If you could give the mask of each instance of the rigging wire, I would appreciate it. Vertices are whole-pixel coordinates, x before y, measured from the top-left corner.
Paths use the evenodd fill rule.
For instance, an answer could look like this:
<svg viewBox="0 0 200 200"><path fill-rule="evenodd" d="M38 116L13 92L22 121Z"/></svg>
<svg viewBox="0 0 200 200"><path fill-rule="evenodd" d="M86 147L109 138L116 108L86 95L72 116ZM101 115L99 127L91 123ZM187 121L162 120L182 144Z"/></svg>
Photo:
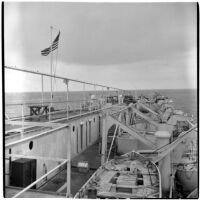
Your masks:
<svg viewBox="0 0 200 200"><path fill-rule="evenodd" d="M54 77L55 89L57 92L57 82L55 77L56 75L57 66L58 54L58 47L56 53L56 58L55 62L56 62L54 66Z"/></svg>

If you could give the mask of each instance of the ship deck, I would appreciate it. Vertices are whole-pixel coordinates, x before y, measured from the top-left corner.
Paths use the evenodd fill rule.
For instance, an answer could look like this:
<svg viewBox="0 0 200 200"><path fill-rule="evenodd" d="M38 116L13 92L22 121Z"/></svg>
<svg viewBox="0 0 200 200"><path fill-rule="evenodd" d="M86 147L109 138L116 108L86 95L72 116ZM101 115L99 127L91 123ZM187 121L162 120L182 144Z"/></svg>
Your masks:
<svg viewBox="0 0 200 200"><path fill-rule="evenodd" d="M95 170L99 168L101 164L101 158L99 154L99 142L96 142L96 143L87 148L87 149L72 159L71 168L71 194L74 196L82 186L90 177L95 171ZM59 173L46 183L46 184L39 188L39 190L44 191L50 191L58 193L65 195L66 193L66 189L65 184L66 182L67 170L65 169ZM85 173L79 171L77 167L77 163L81 161L87 161L89 164L89 171Z"/></svg>

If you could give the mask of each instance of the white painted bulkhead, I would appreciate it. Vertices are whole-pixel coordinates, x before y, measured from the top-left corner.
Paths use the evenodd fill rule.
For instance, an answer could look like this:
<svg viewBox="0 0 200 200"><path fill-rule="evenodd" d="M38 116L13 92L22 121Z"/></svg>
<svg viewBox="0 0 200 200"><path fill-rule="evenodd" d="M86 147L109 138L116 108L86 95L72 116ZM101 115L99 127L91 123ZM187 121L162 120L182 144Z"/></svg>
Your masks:
<svg viewBox="0 0 200 200"><path fill-rule="evenodd" d="M44 136L36 138L30 141L27 141L22 144L18 144L4 150L7 155L10 151L12 154L25 155L54 158L60 158L67 159L67 142L68 136L71 130L71 158L72 158L79 154L98 140L100 133L100 126L101 122L98 120L101 119L98 114L91 114L87 116L83 116L80 118L76 118L70 121L70 128L64 128L57 130L49 130L49 133ZM40 178L43 175L58 165L58 162L54 161L37 159L36 179ZM9 174L9 164L9 160L6 159L5 164L6 173ZM8 186L9 184L9 175L7 175L6 178L5 185ZM37 184L37 187L41 186L46 180L46 179ZM30 150L30 142L32 142L33 146ZM48 179L54 175L55 173L48 176ZM13 157L11 161L18 159Z"/></svg>

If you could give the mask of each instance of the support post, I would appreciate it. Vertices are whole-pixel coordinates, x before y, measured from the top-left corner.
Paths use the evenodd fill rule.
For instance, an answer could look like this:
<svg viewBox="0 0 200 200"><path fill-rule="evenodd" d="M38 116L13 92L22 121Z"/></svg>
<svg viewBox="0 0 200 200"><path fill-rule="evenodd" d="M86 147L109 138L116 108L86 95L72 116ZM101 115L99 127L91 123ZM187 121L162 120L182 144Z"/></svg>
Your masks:
<svg viewBox="0 0 200 200"><path fill-rule="evenodd" d="M70 126L71 127L67 129L68 133L67 134L67 160L68 158L67 167L67 190L66 197L70 197L71 195L71 131L72 127Z"/></svg>
<svg viewBox="0 0 200 200"><path fill-rule="evenodd" d="M101 164L102 166L105 162L107 149L107 117L108 115L107 110L106 112L102 117L102 127L103 125L102 130L102 145L101 160Z"/></svg>
<svg viewBox="0 0 200 200"><path fill-rule="evenodd" d="M159 167L161 175L162 187L163 194L164 193L166 193L170 191L170 187L171 183L170 177L172 173L171 168L171 157L170 153L164 157L159 163ZM155 134L155 135L157 142L157 146L160 147L164 146L165 145L169 144L170 140L171 134L162 127L162 125L160 125L159 129Z"/></svg>
<svg viewBox="0 0 200 200"><path fill-rule="evenodd" d="M85 109L86 101L85 86L85 83L83 83L83 94L84 92L83 98L84 102L83 107L83 109Z"/></svg>
<svg viewBox="0 0 200 200"><path fill-rule="evenodd" d="M69 103L69 86L68 88L69 84L69 80L68 79L64 79L63 82L66 84L67 88L67 104L66 102L67 110L66 108L67 112L67 120L69 117L69 107L68 109Z"/></svg>
<svg viewBox="0 0 200 200"><path fill-rule="evenodd" d="M80 101L80 114L81 116L82 105Z"/></svg>
<svg viewBox="0 0 200 200"><path fill-rule="evenodd" d="M107 161L108 163L110 155L114 141L117 133L117 128L118 130L119 125L116 125L116 126L113 136L111 144L108 155L106 163Z"/></svg>
<svg viewBox="0 0 200 200"><path fill-rule="evenodd" d="M121 111L118 117L118 121L122 122L122 114ZM122 130L119 126L119 136L122 132Z"/></svg>
<svg viewBox="0 0 200 200"><path fill-rule="evenodd" d="M111 88L107 87L107 89L108 95L106 96L110 96L109 89Z"/></svg>
<svg viewBox="0 0 200 200"><path fill-rule="evenodd" d="M129 116L129 111L127 109L126 114L126 125L129 126L130 119Z"/></svg>
<svg viewBox="0 0 200 200"><path fill-rule="evenodd" d="M41 75L41 80L42 94L42 106L44 103L44 94L43 81L43 75Z"/></svg>
<svg viewBox="0 0 200 200"><path fill-rule="evenodd" d="M104 88L102 86L102 99L104 99Z"/></svg>
<svg viewBox="0 0 200 200"><path fill-rule="evenodd" d="M118 89L117 92L118 104L120 104L119 91Z"/></svg>
<svg viewBox="0 0 200 200"><path fill-rule="evenodd" d="M69 117L69 81L67 79L67 120Z"/></svg>
<svg viewBox="0 0 200 200"><path fill-rule="evenodd" d="M53 98L52 83L52 65L53 61L52 46L52 31L53 27L52 26L50 27L51 33L51 42L50 40L51 44L51 50L50 65L50 76L51 74L50 81L51 92L50 96L51 94L50 100L51 104L50 102L49 111L49 121L51 121L51 110Z"/></svg>
<svg viewBox="0 0 200 200"><path fill-rule="evenodd" d="M21 136L23 136L24 128L24 119L25 121L24 114L24 108L22 103L21 107L22 113L22 129Z"/></svg>
<svg viewBox="0 0 200 200"><path fill-rule="evenodd" d="M51 120L51 102L49 105L49 123Z"/></svg>

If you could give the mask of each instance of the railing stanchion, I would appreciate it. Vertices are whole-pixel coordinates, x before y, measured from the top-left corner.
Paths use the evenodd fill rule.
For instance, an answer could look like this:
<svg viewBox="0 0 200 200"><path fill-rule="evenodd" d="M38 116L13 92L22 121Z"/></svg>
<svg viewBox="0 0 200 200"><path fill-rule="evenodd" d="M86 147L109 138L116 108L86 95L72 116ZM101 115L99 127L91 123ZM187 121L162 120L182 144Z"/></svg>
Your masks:
<svg viewBox="0 0 200 200"><path fill-rule="evenodd" d="M42 106L44 103L44 94L43 81L43 75L41 75L41 80L42 94Z"/></svg>
<svg viewBox="0 0 200 200"><path fill-rule="evenodd" d="M24 117L24 107L22 103L21 107L22 113L22 129L21 136L23 136L24 128L24 122L25 118Z"/></svg>
<svg viewBox="0 0 200 200"><path fill-rule="evenodd" d="M67 160L68 158L67 167L67 190L66 197L70 197L71 195L71 128L73 127L69 126L71 127L67 129L67 133L68 131L67 136Z"/></svg>
<svg viewBox="0 0 200 200"><path fill-rule="evenodd" d="M67 95L66 93L67 97L67 102L66 107L67 105L67 120L69 116L69 107L68 109L69 103L69 79L65 79L62 81L66 84L67 88Z"/></svg>
<svg viewBox="0 0 200 200"><path fill-rule="evenodd" d="M51 102L49 105L49 121L51 121Z"/></svg>

